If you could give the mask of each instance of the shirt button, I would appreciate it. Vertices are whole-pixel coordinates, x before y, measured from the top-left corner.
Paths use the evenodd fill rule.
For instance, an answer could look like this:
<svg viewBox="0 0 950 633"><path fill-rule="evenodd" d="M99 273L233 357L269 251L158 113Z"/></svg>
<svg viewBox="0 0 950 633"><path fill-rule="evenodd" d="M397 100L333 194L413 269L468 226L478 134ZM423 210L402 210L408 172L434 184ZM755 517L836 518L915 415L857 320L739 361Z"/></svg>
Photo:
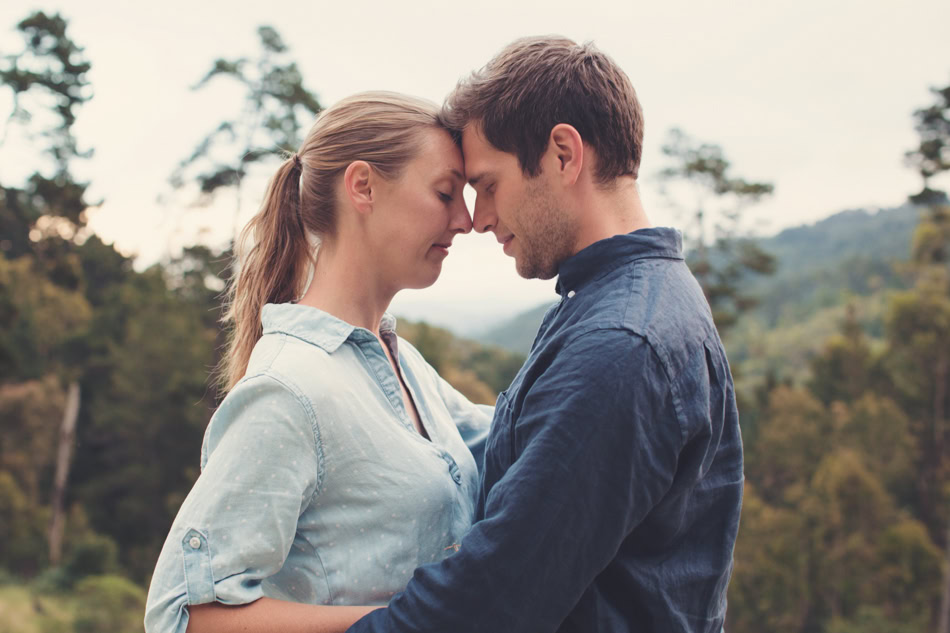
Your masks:
<svg viewBox="0 0 950 633"><path fill-rule="evenodd" d="M199 549L201 544L200 540L197 536L193 536L189 541L189 545L194 549Z"/></svg>
<svg viewBox="0 0 950 633"><path fill-rule="evenodd" d="M576 294L574 290L572 290L567 293L567 297L569 298L573 298L575 295Z"/></svg>

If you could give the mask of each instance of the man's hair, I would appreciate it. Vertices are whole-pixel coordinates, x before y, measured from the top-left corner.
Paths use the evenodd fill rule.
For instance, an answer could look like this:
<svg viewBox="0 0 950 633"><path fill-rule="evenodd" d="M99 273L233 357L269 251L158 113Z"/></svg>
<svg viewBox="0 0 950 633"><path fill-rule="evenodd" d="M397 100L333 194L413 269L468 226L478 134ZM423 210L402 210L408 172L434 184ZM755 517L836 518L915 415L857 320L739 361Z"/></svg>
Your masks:
<svg viewBox="0 0 950 633"><path fill-rule="evenodd" d="M540 171L540 159L547 147L552 128L559 123L571 124L596 154L594 177L599 184L607 184L622 176L637 176L642 152L643 134L642 110L630 80L615 62L589 42L581 45L559 35L519 39L507 46L484 67L460 81L443 106L441 116L444 124L458 136L467 125L478 124L487 141L497 149L516 155L525 174L534 178Z"/></svg>

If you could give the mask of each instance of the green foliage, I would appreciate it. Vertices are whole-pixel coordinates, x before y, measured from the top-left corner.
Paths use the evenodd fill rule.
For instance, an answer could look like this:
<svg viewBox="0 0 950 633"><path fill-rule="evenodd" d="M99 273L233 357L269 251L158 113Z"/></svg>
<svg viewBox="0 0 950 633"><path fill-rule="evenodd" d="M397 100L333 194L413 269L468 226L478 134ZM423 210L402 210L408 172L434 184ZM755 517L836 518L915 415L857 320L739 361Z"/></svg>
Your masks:
<svg viewBox="0 0 950 633"><path fill-rule="evenodd" d="M747 234L742 225L743 208L772 193L774 185L748 181L730 174L731 165L718 145L697 142L678 129L671 129L661 150L670 160L670 165L662 170L659 175L662 191L675 207L685 208L674 191L685 187L690 201L688 209L692 218L692 235L687 235L691 252L687 260L693 273L701 285L711 308L717 327L723 332L735 324L740 315L757 305L755 297L747 291L745 281L753 275L772 275L775 271L775 259ZM714 225L712 238L707 235L710 222Z"/></svg>
<svg viewBox="0 0 950 633"><path fill-rule="evenodd" d="M71 605L60 595L48 595L37 592L35 586L18 583L0 587L0 631L7 633L73 633Z"/></svg>
<svg viewBox="0 0 950 633"><path fill-rule="evenodd" d="M912 432L911 423L907 415L893 399L870 392L866 392L849 405L837 400L832 407L835 429L835 444L856 451L870 470L877 475L898 504L902 506L911 506L916 473L915 462L919 453L918 441Z"/></svg>
<svg viewBox="0 0 950 633"><path fill-rule="evenodd" d="M24 492L31 505L40 505L41 491L46 489L51 477L59 429L58 425L65 403L65 391L57 378L49 375L42 379L0 385L0 419L4 420L4 432L0 439L0 470L10 475Z"/></svg>
<svg viewBox="0 0 950 633"><path fill-rule="evenodd" d="M861 396L870 383L873 362L871 348L858 321L853 304L849 304L841 333L829 338L821 354L814 357L811 362L811 378L808 383L809 388L826 406L834 401L851 402Z"/></svg>
<svg viewBox="0 0 950 633"><path fill-rule="evenodd" d="M192 304L169 292L162 269L152 268L116 288L116 302L103 312L97 333L95 371L88 375L84 385L88 400L80 417L78 443L83 449L77 452L74 470L74 496L87 507L94 528L121 543L125 566L138 577L144 577L151 569L177 508L168 508L165 500L170 491L188 490L194 479L202 436L213 405L213 395L208 388L208 374L213 359L216 330L202 325L208 305Z"/></svg>
<svg viewBox="0 0 950 633"><path fill-rule="evenodd" d="M90 577L79 583L76 589L78 601L74 624L75 633L124 633L141 629L146 596L144 591L136 585L123 577L112 575Z"/></svg>
<svg viewBox="0 0 950 633"><path fill-rule="evenodd" d="M59 220L43 227L71 240L85 221L85 192L87 185L76 181L68 170L73 158L86 158L92 153L79 150L72 128L79 108L91 98L87 76L91 66L81 50L67 34L67 21L58 14L48 15L38 10L16 25L24 44L20 52L4 56L0 62L0 90L9 90L14 106L0 137L0 148L5 143L12 125L24 128L31 139L42 139L44 153L52 158L55 167L52 176L35 172L21 188L7 183L0 186L0 252L11 259L32 253L44 256L39 258L54 269L57 265L54 248L38 249L36 243L42 232L35 225L43 217ZM37 130L33 120L46 120L46 116L33 116L52 113L53 124Z"/></svg>
<svg viewBox="0 0 950 633"><path fill-rule="evenodd" d="M36 269L35 261L28 257L22 257L15 260L0 259L0 313L4 327L0 332L0 383L5 381L2 376L16 376L21 378L38 378L44 374L64 369L64 344L81 333L91 319L91 309L80 292L63 288L50 280L48 274Z"/></svg>
<svg viewBox="0 0 950 633"><path fill-rule="evenodd" d="M926 205L945 199L940 192L929 189L928 183L933 177L950 170L950 85L940 88L930 88L935 100L930 106L916 110L914 114L915 128L919 136L919 146L905 155L907 164L918 171L923 181L923 190L915 196L916 201Z"/></svg>
<svg viewBox="0 0 950 633"><path fill-rule="evenodd" d="M941 580L943 573L940 551L930 539L926 528L921 522L911 519L905 519L889 526L882 534L876 548L875 594L885 597L882 605L888 617L905 622L916 622L921 629L925 628L931 607L939 597Z"/></svg>
<svg viewBox="0 0 950 633"><path fill-rule="evenodd" d="M870 605L862 605L854 616L850 618L833 618L827 627L827 633L919 633L927 630L926 623L926 618L919 614L910 620L894 620L887 617L881 608Z"/></svg>
<svg viewBox="0 0 950 633"><path fill-rule="evenodd" d="M118 572L119 567L118 562L118 546L114 540L106 536L89 532L83 535L78 541L72 543L63 562L62 569L70 585L86 577Z"/></svg>
<svg viewBox="0 0 950 633"><path fill-rule="evenodd" d="M754 485L747 484L744 493L742 518L735 553L735 565L730 586L726 630L742 632L768 631L774 633L793 633L801 631L807 615L810 597L809 558L803 554L803 545L807 543L805 522L802 515L792 510L766 504L757 493Z"/></svg>
<svg viewBox="0 0 950 633"><path fill-rule="evenodd" d="M19 574L30 574L35 572L46 563L47 548L43 530L48 516L40 509L30 503L28 497L20 488L10 473L0 469L0 542L3 546L0 550L0 568Z"/></svg>
<svg viewBox="0 0 950 633"><path fill-rule="evenodd" d="M803 495L819 464L830 448L828 440L833 427L831 416L821 403L804 390L779 386L770 393L766 417L769 422L759 432L755 450L748 450L746 458L746 473L765 501L778 505L797 502Z"/></svg>
<svg viewBox="0 0 950 633"><path fill-rule="evenodd" d="M920 327L918 323L899 336L891 329L886 348L877 354L870 346L852 308L841 322L839 334L830 337L811 363L813 373L807 391L776 383L768 388L764 412L757 416L755 442L747 444L747 487L733 582L730 587L730 630L742 632L762 630L785 631L837 630L927 631L934 616L943 571L937 526L943 525L925 510L920 493L933 491L926 483L926 459L932 437L914 416L914 400L898 385L906 379L907 365L895 363ZM895 296L890 310L900 309L905 298ZM946 466L946 455L936 461Z"/></svg>
<svg viewBox="0 0 950 633"><path fill-rule="evenodd" d="M227 78L241 85L245 92L243 111L237 118L224 121L203 139L172 175L171 184L177 189L193 182L198 186L202 201L208 201L221 188L239 188L245 174L254 163L270 160L295 150L302 143L302 132L322 109L317 97L305 85L297 64L289 59L288 48L273 26L262 26L257 30L262 50L257 58L218 59L193 89L201 89L217 78Z"/></svg>
<svg viewBox="0 0 950 633"><path fill-rule="evenodd" d="M421 322L400 321L398 329L400 335L410 342L438 372L460 392L474 402L493 405L498 393L507 388L524 361L524 356L493 346L488 346L456 337L447 330Z"/></svg>

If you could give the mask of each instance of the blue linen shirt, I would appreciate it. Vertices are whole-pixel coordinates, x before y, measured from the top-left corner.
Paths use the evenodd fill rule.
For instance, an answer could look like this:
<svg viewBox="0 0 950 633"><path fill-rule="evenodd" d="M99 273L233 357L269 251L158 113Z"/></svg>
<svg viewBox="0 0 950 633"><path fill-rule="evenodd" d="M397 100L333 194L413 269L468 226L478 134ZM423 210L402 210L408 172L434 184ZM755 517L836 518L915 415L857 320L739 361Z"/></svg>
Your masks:
<svg viewBox="0 0 950 633"><path fill-rule="evenodd" d="M654 631L659 633L720 631L723 624L743 487L742 450L733 386L726 357L702 291L684 263L679 232L655 227L599 241L561 263L557 288L562 300L546 314L525 365L498 401L486 449L475 523L452 558L417 569L406 589L392 600L388 609L374 611L350 628L354 632L502 632L509 633Z"/></svg>
<svg viewBox="0 0 950 633"><path fill-rule="evenodd" d="M188 619L187 605L216 601L232 605L249 603L263 596L311 604L383 604L404 587L417 565L439 560L453 553L473 519L478 473L470 446L480 461L493 408L474 405L446 383L410 344L395 336L395 320L386 314L379 329L397 360L431 442L420 435L407 415L397 375L375 335L314 308L292 304L266 305L262 311L263 335L254 348L245 377L227 395L209 423L202 446L201 474L180 509L156 565L148 595L145 622L147 632L184 633Z"/></svg>

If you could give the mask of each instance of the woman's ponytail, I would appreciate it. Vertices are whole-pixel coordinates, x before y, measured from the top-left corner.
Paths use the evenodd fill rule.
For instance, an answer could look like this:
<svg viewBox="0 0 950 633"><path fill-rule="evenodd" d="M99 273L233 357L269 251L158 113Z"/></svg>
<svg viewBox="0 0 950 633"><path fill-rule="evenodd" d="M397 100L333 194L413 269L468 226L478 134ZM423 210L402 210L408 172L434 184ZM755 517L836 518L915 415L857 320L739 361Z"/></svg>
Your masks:
<svg viewBox="0 0 950 633"><path fill-rule="evenodd" d="M235 265L239 266L228 292L226 313L223 320L231 326L229 345L219 368L220 381L225 390L230 390L246 372L252 349L262 334L261 311L265 303L281 303L297 300L303 289L304 277L311 263L311 248L300 212L300 182L303 165L298 155L294 154L281 165L269 184L261 209L243 230L235 247Z"/></svg>

